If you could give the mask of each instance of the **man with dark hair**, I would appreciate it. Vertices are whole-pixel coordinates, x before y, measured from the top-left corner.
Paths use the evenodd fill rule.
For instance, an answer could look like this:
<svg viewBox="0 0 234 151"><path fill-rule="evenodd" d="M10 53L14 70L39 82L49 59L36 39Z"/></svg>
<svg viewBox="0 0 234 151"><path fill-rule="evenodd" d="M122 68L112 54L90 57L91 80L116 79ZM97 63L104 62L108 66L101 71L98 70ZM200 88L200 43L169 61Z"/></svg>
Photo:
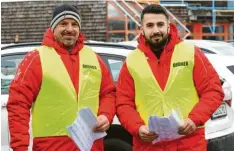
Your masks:
<svg viewBox="0 0 234 151"><path fill-rule="evenodd" d="M164 7L163 7L159 5L150 5L146 7L146 8L142 10L141 17L141 22L143 19L145 14L151 14L149 13L158 14L163 14L169 21L169 16Z"/></svg>
<svg viewBox="0 0 234 151"><path fill-rule="evenodd" d="M142 24L142 32L138 40L139 43L137 47L127 58L121 70L117 87L117 114L121 123L133 136L133 145L134 151L206 151L207 142L204 135L204 124L212 115L222 102L224 95L218 75L210 63L201 50L193 45L188 44L179 38L175 25L171 24L167 13L165 9L159 5L152 4L147 6L142 12L141 18ZM185 136L169 141L162 141L152 145L152 141L158 138L158 134L148 130L148 120L151 115L162 117L169 115L173 109L179 109L185 122L178 128L178 133Z"/></svg>
<svg viewBox="0 0 234 151"><path fill-rule="evenodd" d="M77 7L67 4L63 4L56 7L53 13L53 17L50 26L45 33L41 46L28 53L20 64L17 73L18 76L14 78L10 86L9 99L7 106L10 132L11 138L10 146L15 151L27 151L29 143L29 129L30 111L32 107L32 118L33 146L33 151L79 151L79 149L70 137L66 128L72 124L76 118L78 110L89 107L97 118L97 125L93 128L94 132L105 132L109 127L115 114L115 87L110 72L100 57L96 54L88 47L84 45L84 37L80 31L81 27L81 18ZM95 141L91 150L94 151L104 151L104 145L102 138Z"/></svg>

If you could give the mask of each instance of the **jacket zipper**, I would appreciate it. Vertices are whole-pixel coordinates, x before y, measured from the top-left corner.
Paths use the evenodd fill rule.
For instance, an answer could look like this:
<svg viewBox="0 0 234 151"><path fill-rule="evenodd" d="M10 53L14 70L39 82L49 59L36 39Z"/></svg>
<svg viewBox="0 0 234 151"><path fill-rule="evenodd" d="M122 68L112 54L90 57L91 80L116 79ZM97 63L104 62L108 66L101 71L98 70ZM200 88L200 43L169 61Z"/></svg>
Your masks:
<svg viewBox="0 0 234 151"><path fill-rule="evenodd" d="M160 63L161 59L160 59L162 55L162 52L161 54L158 59L157 57L158 60L157 62L158 64L158 68L160 72L159 71L160 76L160 80L162 78L161 65ZM162 103L163 113L163 117L164 115L164 100ZM160 89L162 89L161 86Z"/></svg>

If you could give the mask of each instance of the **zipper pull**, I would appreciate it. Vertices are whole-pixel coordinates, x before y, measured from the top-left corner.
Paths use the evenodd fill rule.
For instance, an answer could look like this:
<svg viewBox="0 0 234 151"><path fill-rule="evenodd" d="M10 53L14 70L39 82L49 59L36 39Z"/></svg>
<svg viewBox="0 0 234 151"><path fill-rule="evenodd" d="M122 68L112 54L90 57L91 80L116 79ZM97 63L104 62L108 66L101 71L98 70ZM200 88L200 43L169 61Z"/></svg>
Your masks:
<svg viewBox="0 0 234 151"><path fill-rule="evenodd" d="M160 64L160 60L158 60L158 64Z"/></svg>

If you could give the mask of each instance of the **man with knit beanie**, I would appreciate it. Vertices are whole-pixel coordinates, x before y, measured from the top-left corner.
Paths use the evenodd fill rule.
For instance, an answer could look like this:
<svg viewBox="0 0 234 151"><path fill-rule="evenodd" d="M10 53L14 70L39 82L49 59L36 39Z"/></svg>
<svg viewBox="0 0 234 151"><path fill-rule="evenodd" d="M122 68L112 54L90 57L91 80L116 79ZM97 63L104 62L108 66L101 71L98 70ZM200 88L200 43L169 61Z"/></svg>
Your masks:
<svg viewBox="0 0 234 151"><path fill-rule="evenodd" d="M24 151L28 150L29 140L29 127L30 115L32 115L33 151L79 151L78 147L70 137L66 129L75 119L79 110L86 107L90 108L97 118L97 123L93 130L95 132L105 132L109 127L115 114L115 87L110 73L101 58L88 47L84 45L84 37L80 31L81 27L81 17L76 6L66 4L62 4L55 8L50 26L45 33L41 46L28 53L20 64L16 74L21 76L15 77L10 86L9 94L9 98L7 106L11 140L10 145L14 151ZM95 141L92 147L92 151L104 151L103 139L102 138Z"/></svg>

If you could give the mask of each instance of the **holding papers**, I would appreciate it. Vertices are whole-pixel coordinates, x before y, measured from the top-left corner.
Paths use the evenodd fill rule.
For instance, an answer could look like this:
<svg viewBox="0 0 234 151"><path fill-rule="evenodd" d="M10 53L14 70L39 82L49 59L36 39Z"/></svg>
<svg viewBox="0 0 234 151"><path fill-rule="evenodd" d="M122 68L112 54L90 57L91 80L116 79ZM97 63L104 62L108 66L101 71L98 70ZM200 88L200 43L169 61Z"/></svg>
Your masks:
<svg viewBox="0 0 234 151"><path fill-rule="evenodd" d="M151 131L156 133L160 136L151 143L155 144L157 142L164 141L168 141L182 137L184 135L180 135L176 132L178 132L179 126L183 124L183 119L179 111L172 110L171 114L167 117L150 116L149 119L148 125L149 127L149 131Z"/></svg>
<svg viewBox="0 0 234 151"><path fill-rule="evenodd" d="M71 137L81 151L90 151L94 141L107 135L105 132L101 132L95 133L94 134L93 129L97 122L96 118L92 112L89 108L86 108L82 109L78 112L77 117L73 123L73 124L67 127L67 129Z"/></svg>

